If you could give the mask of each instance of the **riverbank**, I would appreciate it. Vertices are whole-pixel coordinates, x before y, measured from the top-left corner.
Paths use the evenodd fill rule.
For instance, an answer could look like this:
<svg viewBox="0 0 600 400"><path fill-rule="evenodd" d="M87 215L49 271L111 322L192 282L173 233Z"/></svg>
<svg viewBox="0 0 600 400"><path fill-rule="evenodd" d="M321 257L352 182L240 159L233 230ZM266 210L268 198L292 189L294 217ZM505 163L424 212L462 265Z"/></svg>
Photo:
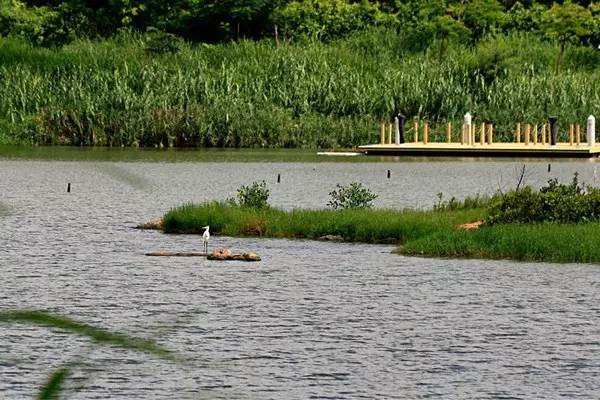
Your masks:
<svg viewBox="0 0 600 400"><path fill-rule="evenodd" d="M398 253L414 256L525 260L536 261L592 263L600 263L600 248L597 244L597 233L600 228L600 223L564 224L547 223L539 224L509 224L485 226L475 230L458 229L459 225L479 220L485 217L487 209L479 208L466 210L418 211L374 210L370 209L337 211L329 210L301 210L285 211L271 208L260 210L231 206L214 202L202 204L188 204L169 211L163 218L163 230L168 233L202 233L202 226L211 225L211 231L219 235L232 236L255 236L277 238L319 239L325 236L338 236L346 242L381 243L398 244Z"/></svg>

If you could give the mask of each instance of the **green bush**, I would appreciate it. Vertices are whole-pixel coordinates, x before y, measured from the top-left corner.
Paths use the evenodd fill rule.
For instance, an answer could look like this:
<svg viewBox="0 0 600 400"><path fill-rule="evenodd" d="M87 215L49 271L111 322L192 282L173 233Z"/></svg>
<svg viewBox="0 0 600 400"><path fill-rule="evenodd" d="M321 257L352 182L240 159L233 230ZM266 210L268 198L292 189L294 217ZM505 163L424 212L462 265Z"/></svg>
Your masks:
<svg viewBox="0 0 600 400"><path fill-rule="evenodd" d="M354 182L344 186L338 184L334 190L329 193L330 197L330 200L327 205L334 209L345 209L368 208L372 208L372 201L379 196L370 191L368 188L363 187L361 183Z"/></svg>
<svg viewBox="0 0 600 400"><path fill-rule="evenodd" d="M489 225L497 224L516 223L548 222L571 223L600 220L600 189L587 186L579 185L577 173L570 184L561 184L555 179L549 180L548 185L536 191L529 187L507 193L502 196L490 207L488 216L485 221Z"/></svg>
<svg viewBox="0 0 600 400"><path fill-rule="evenodd" d="M248 186L242 185L237 191L237 204L242 207L255 208L259 209L268 207L269 190L268 190L266 182L264 180L260 182L254 182Z"/></svg>

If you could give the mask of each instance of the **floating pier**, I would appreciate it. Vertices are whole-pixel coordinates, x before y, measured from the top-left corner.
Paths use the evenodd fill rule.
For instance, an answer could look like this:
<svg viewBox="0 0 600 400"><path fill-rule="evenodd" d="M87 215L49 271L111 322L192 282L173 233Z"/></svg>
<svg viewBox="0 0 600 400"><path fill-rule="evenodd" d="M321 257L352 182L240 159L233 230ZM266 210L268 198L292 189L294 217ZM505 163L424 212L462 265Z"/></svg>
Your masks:
<svg viewBox="0 0 600 400"><path fill-rule="evenodd" d="M483 157L545 157L549 158L564 157L594 158L600 156L600 145L595 142L595 118L591 115L587 121L587 131L583 137L580 125L570 124L568 142L558 142L558 126L556 117L550 117L549 123L537 124L515 124L514 142L494 142L494 125L485 122L475 123L469 113L466 113L460 132L453 132L451 123L446 124L446 142L430 142L430 128L427 122L415 121L411 137L406 139L405 128L405 117L400 114L396 117L394 124L381 122L380 143L369 145L359 146L358 151L366 155L406 156ZM458 134L458 140L453 142L453 133ZM391 133L395 127L395 135Z"/></svg>

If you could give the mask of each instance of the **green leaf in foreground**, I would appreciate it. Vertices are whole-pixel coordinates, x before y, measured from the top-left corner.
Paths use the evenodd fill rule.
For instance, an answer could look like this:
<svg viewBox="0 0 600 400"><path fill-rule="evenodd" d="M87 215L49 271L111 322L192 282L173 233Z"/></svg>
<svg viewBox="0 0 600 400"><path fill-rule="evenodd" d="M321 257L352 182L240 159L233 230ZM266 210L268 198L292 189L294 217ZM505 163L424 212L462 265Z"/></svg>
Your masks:
<svg viewBox="0 0 600 400"><path fill-rule="evenodd" d="M64 380L68 377L70 373L70 369L62 367L58 369L51 374L48 380L45 385L41 388L40 392L37 398L39 400L58 400L62 387Z"/></svg>
<svg viewBox="0 0 600 400"><path fill-rule="evenodd" d="M52 314L46 311L30 310L16 311L0 312L0 322L12 322L25 323L64 330L76 334L87 337L96 343L104 345L109 345L151 354L170 361L178 361L180 360L174 353L151 340L134 337L124 334L110 331L79 322L67 317Z"/></svg>

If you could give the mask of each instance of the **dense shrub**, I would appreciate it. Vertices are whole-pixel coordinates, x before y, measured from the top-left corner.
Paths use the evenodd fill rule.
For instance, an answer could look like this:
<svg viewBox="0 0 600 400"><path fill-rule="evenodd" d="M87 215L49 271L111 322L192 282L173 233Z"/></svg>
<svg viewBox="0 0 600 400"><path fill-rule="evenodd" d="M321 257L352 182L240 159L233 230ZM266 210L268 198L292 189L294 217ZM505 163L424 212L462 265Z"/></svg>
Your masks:
<svg viewBox="0 0 600 400"><path fill-rule="evenodd" d="M577 173L570 184L561 184L555 179L549 180L547 185L536 191L529 187L509 192L500 197L490 208L488 217L485 222L489 224L547 222L572 223L600 220L600 189L581 185L578 181Z"/></svg>
<svg viewBox="0 0 600 400"><path fill-rule="evenodd" d="M345 186L338 184L334 190L329 193L330 197L330 200L327 205L334 209L345 209L368 208L372 207L372 201L379 196L370 191L369 189L364 187L361 183L354 182Z"/></svg>
<svg viewBox="0 0 600 400"><path fill-rule="evenodd" d="M257 208L257 209L264 208L268 207L269 190L268 190L266 182L264 180L260 182L254 182L248 186L242 185L237 191L237 204L242 207Z"/></svg>

